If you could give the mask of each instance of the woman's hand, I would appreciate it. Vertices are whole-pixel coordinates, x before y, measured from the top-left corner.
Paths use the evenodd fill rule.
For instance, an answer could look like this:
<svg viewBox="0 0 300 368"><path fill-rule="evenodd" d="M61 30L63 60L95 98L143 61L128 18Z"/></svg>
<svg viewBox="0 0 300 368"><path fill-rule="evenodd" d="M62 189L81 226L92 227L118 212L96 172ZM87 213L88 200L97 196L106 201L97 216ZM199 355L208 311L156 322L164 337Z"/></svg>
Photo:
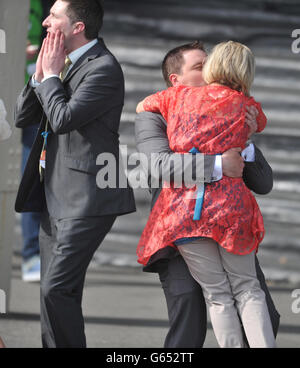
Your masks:
<svg viewBox="0 0 300 368"><path fill-rule="evenodd" d="M136 110L136 113L140 113L145 111L143 106L144 100L140 102L139 101L139 105L138 103Z"/></svg>

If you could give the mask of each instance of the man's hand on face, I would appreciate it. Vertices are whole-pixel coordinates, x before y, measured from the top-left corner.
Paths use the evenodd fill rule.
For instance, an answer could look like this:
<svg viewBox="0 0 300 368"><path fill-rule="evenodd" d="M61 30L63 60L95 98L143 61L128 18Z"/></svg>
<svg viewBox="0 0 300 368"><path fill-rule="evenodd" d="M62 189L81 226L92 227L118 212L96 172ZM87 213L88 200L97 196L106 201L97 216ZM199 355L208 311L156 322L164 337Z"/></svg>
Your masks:
<svg viewBox="0 0 300 368"><path fill-rule="evenodd" d="M38 82L41 83L41 82L44 77L44 75L42 65L44 53L45 47L46 39L44 39L42 45L41 49L38 56L36 64L36 70L34 75L34 79Z"/></svg>
<svg viewBox="0 0 300 368"><path fill-rule="evenodd" d="M223 175L230 177L236 178L238 177L242 177L244 166L244 161L240 154L242 150L240 149L242 148L232 148L222 154L222 167Z"/></svg>
<svg viewBox="0 0 300 368"><path fill-rule="evenodd" d="M253 106L246 106L247 112L246 111L245 121L248 125L249 126L249 130L248 139L252 136L251 135L257 131L257 123L256 119L258 114L258 110Z"/></svg>
<svg viewBox="0 0 300 368"><path fill-rule="evenodd" d="M58 30L54 33L48 33L43 45L44 51L43 49L42 64L42 69L44 77L48 75L58 75L63 71L65 64L66 53L64 45L64 37L63 33Z"/></svg>

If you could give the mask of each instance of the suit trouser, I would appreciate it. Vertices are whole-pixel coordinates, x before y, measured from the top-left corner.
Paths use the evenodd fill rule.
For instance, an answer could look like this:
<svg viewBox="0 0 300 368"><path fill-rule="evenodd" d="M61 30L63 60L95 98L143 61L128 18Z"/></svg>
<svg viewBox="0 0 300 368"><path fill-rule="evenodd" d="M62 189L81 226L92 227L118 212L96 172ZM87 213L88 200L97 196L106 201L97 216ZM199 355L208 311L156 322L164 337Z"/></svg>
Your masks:
<svg viewBox="0 0 300 368"><path fill-rule="evenodd" d="M202 238L183 245L178 248L195 280L201 285L210 315L214 332L220 347L244 347L244 337L239 318L240 316L250 347L276 347L274 335L264 293L260 286L256 273L254 252L244 255L238 255L227 252L224 248L220 247L213 239L207 238Z"/></svg>
<svg viewBox="0 0 300 368"><path fill-rule="evenodd" d="M57 220L49 217L48 213L43 213L41 222L40 237L41 261L41 327L43 347L86 347L86 342L84 330L84 322L81 305L84 282L87 268L96 250L114 223L116 216L73 218Z"/></svg>
<svg viewBox="0 0 300 368"><path fill-rule="evenodd" d="M40 251L39 244L39 233L41 213L37 212L24 212L21 216L21 222L23 241L22 255L24 262L34 256L39 255ZM22 163L21 167L23 175L30 152L32 143L30 141L31 145L23 144ZM35 131L38 129L34 127Z"/></svg>
<svg viewBox="0 0 300 368"><path fill-rule="evenodd" d="M182 256L178 255L168 261L164 267L159 271L159 276L164 292L167 304L170 327L164 343L164 348L202 348L206 336L207 324L206 305L201 286L192 277ZM257 257L255 257L256 273L261 287L264 291L266 296L266 300L274 334L276 337L279 327L280 316L277 311L265 281L264 275L260 267Z"/></svg>

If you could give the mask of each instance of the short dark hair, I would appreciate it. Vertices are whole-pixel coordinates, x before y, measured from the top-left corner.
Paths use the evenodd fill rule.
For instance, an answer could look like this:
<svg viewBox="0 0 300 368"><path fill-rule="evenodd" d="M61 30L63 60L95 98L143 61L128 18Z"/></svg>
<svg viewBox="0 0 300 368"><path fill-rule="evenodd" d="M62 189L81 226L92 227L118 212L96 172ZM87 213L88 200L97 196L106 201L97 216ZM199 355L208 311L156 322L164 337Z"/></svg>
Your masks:
<svg viewBox="0 0 300 368"><path fill-rule="evenodd" d="M68 3L67 11L67 15L70 19L72 23L78 22L82 21L85 25L85 37L89 40L91 40L98 37L98 36L103 24L104 9L101 0L62 0Z"/></svg>
<svg viewBox="0 0 300 368"><path fill-rule="evenodd" d="M206 53L203 43L200 41L194 41L194 42L182 45L175 48L169 51L166 55L162 63L162 71L164 79L168 87L171 87L172 85L168 77L173 73L180 74L183 63L183 53L187 51L194 50L200 50Z"/></svg>

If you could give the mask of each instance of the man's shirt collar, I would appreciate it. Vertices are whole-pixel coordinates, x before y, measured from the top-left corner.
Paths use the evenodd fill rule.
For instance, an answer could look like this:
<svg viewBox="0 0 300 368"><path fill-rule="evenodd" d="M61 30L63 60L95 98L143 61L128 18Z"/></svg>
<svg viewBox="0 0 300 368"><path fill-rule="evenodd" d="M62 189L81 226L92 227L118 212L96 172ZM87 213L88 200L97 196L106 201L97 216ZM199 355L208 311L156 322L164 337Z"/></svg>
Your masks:
<svg viewBox="0 0 300 368"><path fill-rule="evenodd" d="M77 62L82 55L83 55L98 42L98 39L93 39L93 40L79 48L70 53L68 56L70 59L72 63L72 67Z"/></svg>

